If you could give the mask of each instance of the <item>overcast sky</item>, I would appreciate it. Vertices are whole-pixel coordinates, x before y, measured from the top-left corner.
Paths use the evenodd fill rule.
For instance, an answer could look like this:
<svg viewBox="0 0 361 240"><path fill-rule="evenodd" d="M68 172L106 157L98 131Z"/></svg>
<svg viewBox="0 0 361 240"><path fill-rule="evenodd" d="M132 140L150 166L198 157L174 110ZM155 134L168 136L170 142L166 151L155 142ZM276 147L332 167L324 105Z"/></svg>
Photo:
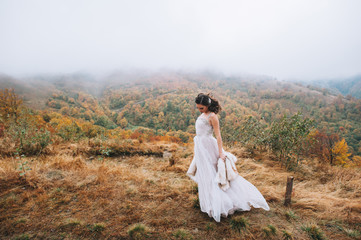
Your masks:
<svg viewBox="0 0 361 240"><path fill-rule="evenodd" d="M309 79L350 76L361 73L361 0L246 0L176 0L131 0L127 1L115 0L83 0L0 0L0 72L15 76L36 73L51 73L85 71L97 73L116 69L137 68L159 69L164 68L197 70L206 68L229 73L246 73L265 74L281 79L293 78L302 79Z"/></svg>

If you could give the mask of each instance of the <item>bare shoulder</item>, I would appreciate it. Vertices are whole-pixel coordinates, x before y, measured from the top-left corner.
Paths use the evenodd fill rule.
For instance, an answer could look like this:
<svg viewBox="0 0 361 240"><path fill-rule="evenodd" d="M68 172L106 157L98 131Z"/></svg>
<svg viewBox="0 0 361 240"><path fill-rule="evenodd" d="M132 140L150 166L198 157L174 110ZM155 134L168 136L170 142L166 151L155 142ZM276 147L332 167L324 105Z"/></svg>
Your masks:
<svg viewBox="0 0 361 240"><path fill-rule="evenodd" d="M210 118L213 119L218 119L217 113L216 115L214 112L211 112L210 114Z"/></svg>
<svg viewBox="0 0 361 240"><path fill-rule="evenodd" d="M211 114L210 112L209 120L212 122L217 122L218 120L218 118L217 113L216 115L213 111Z"/></svg>

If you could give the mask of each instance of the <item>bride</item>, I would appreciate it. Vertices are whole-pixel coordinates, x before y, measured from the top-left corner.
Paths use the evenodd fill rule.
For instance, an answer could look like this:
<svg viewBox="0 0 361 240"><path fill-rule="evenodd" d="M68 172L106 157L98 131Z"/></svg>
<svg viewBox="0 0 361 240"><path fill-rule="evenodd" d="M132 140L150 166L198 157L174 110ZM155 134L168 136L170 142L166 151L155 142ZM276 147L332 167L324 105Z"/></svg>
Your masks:
<svg viewBox="0 0 361 240"><path fill-rule="evenodd" d="M199 93L195 100L196 105L198 109L202 114L198 117L195 124L196 132L194 139L194 156L191 164L187 172L188 176L197 183L198 187L199 202L201 211L206 213L220 223L220 216L226 217L236 211L249 211L252 206L256 208L262 208L267 211L270 209L265 199L256 187L239 175L234 179L229 181L229 188L225 190L221 188L216 180L218 159L226 160L226 155L231 156L236 159L234 155L228 152L223 149L218 116L216 115L221 109L219 102L208 94ZM214 138L212 134L214 130L216 138Z"/></svg>

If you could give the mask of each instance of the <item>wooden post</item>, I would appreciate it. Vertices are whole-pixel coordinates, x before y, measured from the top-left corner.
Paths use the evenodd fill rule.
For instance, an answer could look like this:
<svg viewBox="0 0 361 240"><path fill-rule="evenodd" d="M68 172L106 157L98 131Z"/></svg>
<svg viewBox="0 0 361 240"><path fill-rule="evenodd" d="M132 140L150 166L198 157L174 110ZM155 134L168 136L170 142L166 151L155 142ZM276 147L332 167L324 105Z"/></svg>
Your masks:
<svg viewBox="0 0 361 240"><path fill-rule="evenodd" d="M293 178L294 180L293 176L289 176L287 179L287 183L285 197L284 205L287 206L291 204L291 198L293 183Z"/></svg>

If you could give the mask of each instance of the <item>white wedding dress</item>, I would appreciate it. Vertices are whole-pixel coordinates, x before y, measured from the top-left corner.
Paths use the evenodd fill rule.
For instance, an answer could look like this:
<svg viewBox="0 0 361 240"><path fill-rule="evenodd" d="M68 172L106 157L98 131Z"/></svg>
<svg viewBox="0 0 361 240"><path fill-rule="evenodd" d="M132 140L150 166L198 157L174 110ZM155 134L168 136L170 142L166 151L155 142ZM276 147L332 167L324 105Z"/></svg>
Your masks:
<svg viewBox="0 0 361 240"><path fill-rule="evenodd" d="M215 219L215 221L220 222L221 216L226 217L236 211L249 211L252 206L256 208L262 208L267 211L270 209L266 201L257 188L241 176L239 175L233 180L230 181L230 186L225 192L221 189L216 181L217 165L219 154L217 140L212 134L213 133L213 129L208 120L210 115L206 118L201 115L197 119L195 124L196 130L196 135L194 138L194 155L193 160L196 165L196 172L194 176L190 167L187 172L188 176L197 183L198 187L199 202L201 211L206 213ZM223 148L222 149L224 153L226 153Z"/></svg>

